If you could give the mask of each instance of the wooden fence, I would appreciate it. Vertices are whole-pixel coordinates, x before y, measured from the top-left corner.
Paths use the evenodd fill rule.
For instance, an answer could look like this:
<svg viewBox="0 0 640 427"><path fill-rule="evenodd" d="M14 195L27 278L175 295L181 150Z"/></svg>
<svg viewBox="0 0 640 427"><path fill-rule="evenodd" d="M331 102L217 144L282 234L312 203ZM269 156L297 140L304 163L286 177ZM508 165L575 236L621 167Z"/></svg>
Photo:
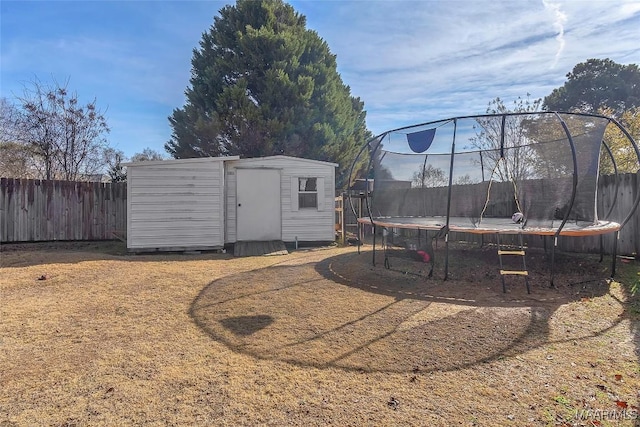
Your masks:
<svg viewBox="0 0 640 427"><path fill-rule="evenodd" d="M618 182L617 199L610 218L612 221L622 222L630 211L639 190L640 180L640 175L628 173L618 176ZM640 254L640 206L619 234L618 247L618 254L627 255ZM570 252L587 252L591 253L598 252L600 247L600 236L586 236L584 237L563 237L559 243L561 249ZM606 214L614 198L616 186L615 175L600 176L598 187L598 213L601 218ZM610 254L612 246L614 235L603 236L605 253Z"/></svg>
<svg viewBox="0 0 640 427"><path fill-rule="evenodd" d="M48 241L64 240L68 241L95 240L112 240L123 237L126 226L126 183L75 182L71 181L43 180L1 178L0 183L0 239L1 243Z"/></svg>
<svg viewBox="0 0 640 427"><path fill-rule="evenodd" d="M126 183L99 183L1 178L0 183L0 239L1 243L66 240L111 240L123 237L126 229ZM631 208L639 190L640 180L638 174L619 175L617 202L610 219L621 221ZM618 243L618 253L628 255L640 253L640 208L621 231ZM600 248L600 236L563 238L559 242L561 250L576 252L597 252ZM607 211L615 193L615 176L602 176L598 187L600 216ZM540 247L545 242L538 236L529 236L527 244ZM479 235L452 235L453 239L472 241L479 239ZM604 250L609 253L612 246L612 235L604 236ZM508 200L512 197L507 185L504 196L496 194L492 197L496 200ZM346 227L355 223L355 218L344 218L340 224L345 224L345 231L356 232ZM340 213L352 216L346 202ZM491 236L485 236L486 241L490 241Z"/></svg>

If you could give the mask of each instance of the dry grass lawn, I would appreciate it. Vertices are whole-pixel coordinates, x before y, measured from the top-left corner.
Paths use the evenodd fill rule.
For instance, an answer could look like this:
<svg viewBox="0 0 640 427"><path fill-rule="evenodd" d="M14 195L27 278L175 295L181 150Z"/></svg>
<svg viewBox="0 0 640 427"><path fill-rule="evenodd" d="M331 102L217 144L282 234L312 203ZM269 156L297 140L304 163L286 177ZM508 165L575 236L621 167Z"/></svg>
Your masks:
<svg viewBox="0 0 640 427"><path fill-rule="evenodd" d="M588 256L559 256L556 289L549 289L544 254L530 253L532 294L528 295L520 278L509 278L507 294L502 292L494 250L460 247L451 252L451 280L442 281L441 259L433 280L404 272L416 265L402 259L392 260L393 270L384 270L380 253L373 268L369 246L359 255L355 247L300 250L284 256L240 258L214 253L130 255L117 243L7 245L2 248L0 282L0 426L255 425L418 426L639 426L640 376L640 301L628 291L638 276L638 262L619 263L619 282L602 281L609 267Z"/></svg>

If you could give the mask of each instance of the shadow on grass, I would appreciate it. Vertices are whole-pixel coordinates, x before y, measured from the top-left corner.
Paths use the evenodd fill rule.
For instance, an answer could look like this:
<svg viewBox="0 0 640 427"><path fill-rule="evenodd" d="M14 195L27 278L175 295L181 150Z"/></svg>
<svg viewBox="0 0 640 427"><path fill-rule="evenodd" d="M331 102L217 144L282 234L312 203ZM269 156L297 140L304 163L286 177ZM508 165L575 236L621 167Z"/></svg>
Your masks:
<svg viewBox="0 0 640 427"><path fill-rule="evenodd" d="M621 321L620 311L614 310L606 317L587 312L580 315L593 315L587 327L558 332L551 330L550 323L560 307L573 301L600 296L608 293L608 285L601 281L564 289L549 289L547 284L532 286L532 295L527 294L524 285L510 287L504 295L498 277L487 278L485 270L477 266L449 281L429 280L371 266L370 255L351 252L304 265L281 265L234 275L217 280L205 287L191 305L190 314L195 323L210 336L235 351L261 359L285 361L296 365L320 368L331 367L354 371L383 372L419 372L455 370L504 357L513 356L548 343L574 341L603 334ZM249 333L233 332L238 328ZM589 304L584 304L582 310L588 310ZM249 325L254 321L260 325Z"/></svg>
<svg viewBox="0 0 640 427"><path fill-rule="evenodd" d="M232 317L221 320L221 324L236 335L245 336L251 335L267 327L273 322L272 316L260 315L255 316L242 316Z"/></svg>
<svg viewBox="0 0 640 427"><path fill-rule="evenodd" d="M118 241L57 241L51 242L16 243L0 245L0 264L3 268L35 266L45 264L59 264L76 263L85 261L112 260L143 262L191 260L199 258L206 259L218 259L222 260L233 258L228 254L221 254L214 251L179 252L158 252L137 254L128 252L125 243Z"/></svg>

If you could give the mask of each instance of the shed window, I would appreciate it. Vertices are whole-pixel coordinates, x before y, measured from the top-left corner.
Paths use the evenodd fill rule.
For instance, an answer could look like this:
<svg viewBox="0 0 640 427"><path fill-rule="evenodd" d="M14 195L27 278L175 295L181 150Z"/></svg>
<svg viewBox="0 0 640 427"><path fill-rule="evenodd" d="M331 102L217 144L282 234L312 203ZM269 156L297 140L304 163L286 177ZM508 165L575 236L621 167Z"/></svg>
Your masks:
<svg viewBox="0 0 640 427"><path fill-rule="evenodd" d="M298 204L299 208L317 208L318 206L317 178L298 178Z"/></svg>

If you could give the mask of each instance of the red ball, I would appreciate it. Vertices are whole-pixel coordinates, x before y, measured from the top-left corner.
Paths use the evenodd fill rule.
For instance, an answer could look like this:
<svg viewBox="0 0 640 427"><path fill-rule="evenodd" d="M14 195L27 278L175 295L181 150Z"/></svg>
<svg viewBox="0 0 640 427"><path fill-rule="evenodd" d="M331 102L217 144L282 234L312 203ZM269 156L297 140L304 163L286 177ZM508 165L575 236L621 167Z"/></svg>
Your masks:
<svg viewBox="0 0 640 427"><path fill-rule="evenodd" d="M430 256L427 252L423 251L419 250L421 251L417 251L417 254L421 256L423 260L424 263L426 263L430 262Z"/></svg>

